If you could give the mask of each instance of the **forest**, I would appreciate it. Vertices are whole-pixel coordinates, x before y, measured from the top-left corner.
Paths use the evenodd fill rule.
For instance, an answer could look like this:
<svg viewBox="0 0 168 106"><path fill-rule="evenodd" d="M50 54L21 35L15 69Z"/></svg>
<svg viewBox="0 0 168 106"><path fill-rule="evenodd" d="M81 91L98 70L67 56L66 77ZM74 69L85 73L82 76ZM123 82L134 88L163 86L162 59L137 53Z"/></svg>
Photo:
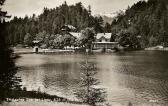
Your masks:
<svg viewBox="0 0 168 106"><path fill-rule="evenodd" d="M127 8L126 11L120 11L117 16L113 19L112 23L104 23L103 17L99 16L97 17L92 15L91 6L87 8L84 7L81 2L77 3L74 5L69 5L65 2L58 7L52 9L44 8L43 13L37 16L34 14L31 16L25 16L24 18L14 17L9 23L8 21L7 29L9 37L9 41L11 45L15 46L18 44L25 44L31 46L32 41L40 36L46 36L45 45L49 46L49 37L52 40L61 34L61 30L62 26L67 25L71 25L76 28L75 32L80 32L86 28L92 28L97 33L105 33L107 32L112 33L111 41L117 41L122 46L133 48L143 48L160 45L167 46L168 32L167 27L168 29L168 4L167 0L152 0L144 1L142 0ZM61 43L70 38L73 42L78 43L73 40L68 36L61 36L61 41L58 45L65 45ZM54 40L56 41L60 40L59 36L58 39Z"/></svg>
<svg viewBox="0 0 168 106"><path fill-rule="evenodd" d="M79 32L88 27L94 27L95 31L99 32L103 32L103 26L102 28L103 22L103 21L102 17L93 17L91 14L91 6L87 6L89 7L87 9L83 6L81 2L77 3L74 5L72 5L68 6L66 2L65 3L58 7L52 9L44 8L43 13L38 16L37 17L34 13L31 17L26 16L23 18L14 17L8 24L8 29L7 29L9 37L9 41L11 45L24 44L24 39L28 38L31 41L39 35L44 34L47 36L54 36L57 34L61 34L61 30L62 26L67 25L71 25L75 27L77 29L74 31Z"/></svg>
<svg viewBox="0 0 168 106"><path fill-rule="evenodd" d="M143 48L148 47L160 45L167 46L168 36L168 29L167 31L168 25L168 1L166 0L150 0L146 1L140 1L132 6L133 7L128 7L125 12L120 12L117 17L113 20L111 30L114 36L116 36L115 39L119 41L121 45L124 45L131 44L129 45L135 48L135 47L139 47Z"/></svg>

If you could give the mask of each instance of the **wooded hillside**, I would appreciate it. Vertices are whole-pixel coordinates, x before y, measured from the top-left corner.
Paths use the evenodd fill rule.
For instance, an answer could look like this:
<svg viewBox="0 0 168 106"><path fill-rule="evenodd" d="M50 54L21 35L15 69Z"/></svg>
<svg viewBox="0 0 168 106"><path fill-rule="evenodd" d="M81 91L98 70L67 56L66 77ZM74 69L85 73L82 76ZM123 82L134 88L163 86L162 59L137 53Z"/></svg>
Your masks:
<svg viewBox="0 0 168 106"><path fill-rule="evenodd" d="M58 7L52 9L44 8L43 13L38 16L34 15L30 17L26 16L23 18L14 17L8 24L8 32L10 37L9 40L12 45L21 44L23 44L25 35L28 34L33 38L31 39L35 38L36 34L43 32L45 32L48 34L57 34L61 33L61 27L65 25L71 25L75 27L77 32L80 31L85 28L90 27L94 27L95 31L98 32L103 32L103 26L102 28L103 21L102 17L93 17L91 14L91 8L89 5L87 9L83 6L81 2L77 3L74 5L70 5L69 7L65 1L65 3Z"/></svg>
<svg viewBox="0 0 168 106"><path fill-rule="evenodd" d="M133 42L135 43L136 40L138 40L138 45L142 47L152 46L161 45L166 45L168 34L168 1L166 0L148 0L147 2L145 1L140 1L132 6L133 7L128 7L128 8L125 13L122 13L118 14L117 18L112 22L112 32L115 34L113 35L118 34L118 39L124 38L122 37L124 36L128 36L129 38L129 42L128 39L124 39L124 40L128 40L123 43L128 42L132 43Z"/></svg>

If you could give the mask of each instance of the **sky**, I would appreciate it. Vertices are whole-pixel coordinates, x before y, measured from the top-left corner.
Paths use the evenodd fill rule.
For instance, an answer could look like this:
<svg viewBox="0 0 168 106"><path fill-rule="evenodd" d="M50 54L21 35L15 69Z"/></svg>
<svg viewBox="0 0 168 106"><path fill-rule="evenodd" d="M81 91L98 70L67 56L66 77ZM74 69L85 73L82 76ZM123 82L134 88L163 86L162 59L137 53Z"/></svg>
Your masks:
<svg viewBox="0 0 168 106"><path fill-rule="evenodd" d="M57 7L62 4L65 0L6 0L5 5L1 8L3 8L3 10L7 11L9 15L21 17L24 17L26 15L31 16L33 13L38 15L38 14L42 13L44 7L50 8L54 8ZM128 7L141 0L66 0L67 4L70 5L74 4L78 2L82 2L82 3L87 9L88 5L91 5L92 13L93 15L100 14L107 14L117 12L117 11L126 9Z"/></svg>

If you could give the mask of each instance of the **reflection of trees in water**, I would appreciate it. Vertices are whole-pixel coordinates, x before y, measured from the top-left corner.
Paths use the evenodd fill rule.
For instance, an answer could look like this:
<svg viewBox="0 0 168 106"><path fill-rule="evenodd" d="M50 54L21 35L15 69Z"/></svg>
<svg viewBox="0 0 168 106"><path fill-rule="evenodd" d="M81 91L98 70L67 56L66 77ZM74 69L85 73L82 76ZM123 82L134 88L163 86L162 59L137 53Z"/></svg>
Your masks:
<svg viewBox="0 0 168 106"><path fill-rule="evenodd" d="M74 88L75 90L76 88L79 77L79 75L76 70L76 63L74 62L68 63L70 62L65 62L67 63L53 63L47 64L42 66L45 71L44 72L44 76L43 83L44 87L48 90L48 89L54 91L59 91L63 93L65 95L70 95Z"/></svg>
<svg viewBox="0 0 168 106"><path fill-rule="evenodd" d="M95 78L95 76L97 73L97 69L95 65L96 64L94 64L90 62L86 61L87 62L82 62L81 65L81 79L79 83L79 89L75 94L78 99L84 103L85 103L91 106L95 106L99 103L102 103L106 101L105 98L106 98L106 94L105 89L101 88L98 87L99 82L98 79Z"/></svg>

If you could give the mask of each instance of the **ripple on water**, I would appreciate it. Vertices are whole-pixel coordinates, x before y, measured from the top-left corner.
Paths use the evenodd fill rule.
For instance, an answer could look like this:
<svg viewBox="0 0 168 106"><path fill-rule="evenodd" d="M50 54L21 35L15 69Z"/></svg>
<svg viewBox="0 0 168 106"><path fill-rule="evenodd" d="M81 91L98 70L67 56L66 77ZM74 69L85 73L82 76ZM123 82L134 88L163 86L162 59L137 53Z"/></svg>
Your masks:
<svg viewBox="0 0 168 106"><path fill-rule="evenodd" d="M95 55L89 56L89 61L94 62L97 66L99 70L97 77L100 81L102 86L107 89L108 98L107 98L109 102L114 103L126 104L130 101L135 104L140 104L145 106L149 104L150 106L150 102L155 102L168 104L168 78L167 80L168 73L166 70L168 70L168 67L166 63L168 58L168 54L155 52L156 53L147 52L140 52L134 52L121 54ZM23 81L22 84L30 90L36 90L40 87L41 90L50 94L57 94L63 96L69 97L70 98L74 98L73 92L77 89L77 84L79 80L80 70L79 62L84 61L86 58L82 55L45 55L29 54L25 54L21 58L17 60L17 65L20 66L22 70L18 72L18 76L22 76L21 77Z"/></svg>

